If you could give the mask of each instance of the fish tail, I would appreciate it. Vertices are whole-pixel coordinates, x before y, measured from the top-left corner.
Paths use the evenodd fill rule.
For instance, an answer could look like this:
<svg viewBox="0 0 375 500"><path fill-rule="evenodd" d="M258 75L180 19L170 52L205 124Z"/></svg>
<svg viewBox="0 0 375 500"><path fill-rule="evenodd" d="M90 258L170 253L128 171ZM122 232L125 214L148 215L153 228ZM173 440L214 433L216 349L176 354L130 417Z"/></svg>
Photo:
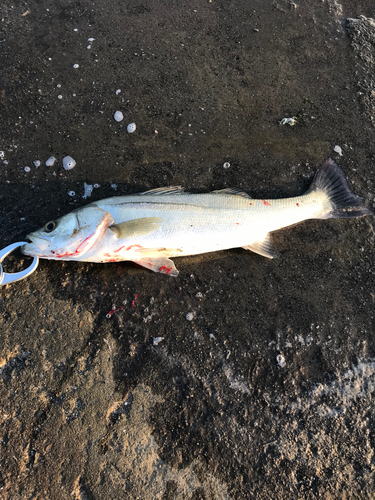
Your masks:
<svg viewBox="0 0 375 500"><path fill-rule="evenodd" d="M365 205L363 199L352 192L349 187L344 173L338 165L330 158L327 158L316 173L308 193L317 192L322 192L326 194L328 203L326 204L327 208L320 216L314 217L323 219L336 218L354 218L372 213Z"/></svg>

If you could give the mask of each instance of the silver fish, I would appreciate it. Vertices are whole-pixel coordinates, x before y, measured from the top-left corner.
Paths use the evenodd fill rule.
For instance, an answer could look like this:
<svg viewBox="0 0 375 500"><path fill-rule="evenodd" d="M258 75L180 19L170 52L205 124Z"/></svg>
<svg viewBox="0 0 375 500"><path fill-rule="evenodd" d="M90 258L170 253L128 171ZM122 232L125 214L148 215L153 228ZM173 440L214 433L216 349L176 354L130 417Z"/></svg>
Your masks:
<svg viewBox="0 0 375 500"><path fill-rule="evenodd" d="M319 219L357 217L370 213L360 197L351 192L343 173L336 163L328 158L316 173L309 189L304 195L282 199L252 199L247 193L232 189L225 189L204 194L190 194L180 187L161 188L134 195L114 197L95 202L76 210L54 221L47 222L43 228L28 235L30 242L22 247L23 254L49 259L94 262L105 262L132 261L153 271L175 276L179 273L170 258L241 247L269 258L274 257L268 233L308 219Z"/></svg>

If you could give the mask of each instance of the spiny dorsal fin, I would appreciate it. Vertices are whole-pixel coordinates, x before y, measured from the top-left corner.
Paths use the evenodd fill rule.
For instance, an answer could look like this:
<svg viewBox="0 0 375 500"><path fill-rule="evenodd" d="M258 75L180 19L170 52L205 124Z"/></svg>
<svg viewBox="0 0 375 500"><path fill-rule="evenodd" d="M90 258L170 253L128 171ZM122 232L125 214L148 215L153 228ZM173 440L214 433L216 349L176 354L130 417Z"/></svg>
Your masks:
<svg viewBox="0 0 375 500"><path fill-rule="evenodd" d="M216 190L211 193L218 194L224 194L235 195L244 197L252 199L251 198L251 196L247 193L239 189L235 188L227 188L220 190Z"/></svg>
<svg viewBox="0 0 375 500"><path fill-rule="evenodd" d="M177 195L185 193L185 188L184 188L180 186L171 186L169 187L162 187L146 191L147 192L137 193L141 196L146 195L169 195L174 194L172 195Z"/></svg>
<svg viewBox="0 0 375 500"><path fill-rule="evenodd" d="M158 217L148 217L144 218L140 218L127 221L109 227L109 229L115 233L117 238L123 238L144 235L152 232L158 228L162 222L162 218Z"/></svg>
<svg viewBox="0 0 375 500"><path fill-rule="evenodd" d="M254 242L249 245L243 246L242 248L246 249L263 256L272 259L276 257L276 253L273 248L272 244L271 239L268 233L267 233L264 238L265 239Z"/></svg>

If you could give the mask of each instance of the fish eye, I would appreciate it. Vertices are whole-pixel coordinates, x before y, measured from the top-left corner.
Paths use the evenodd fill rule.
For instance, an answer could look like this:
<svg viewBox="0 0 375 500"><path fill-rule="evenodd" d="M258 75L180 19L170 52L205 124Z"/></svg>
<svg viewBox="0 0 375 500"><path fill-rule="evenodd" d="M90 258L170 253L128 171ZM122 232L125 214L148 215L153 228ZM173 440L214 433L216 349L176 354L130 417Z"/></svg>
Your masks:
<svg viewBox="0 0 375 500"><path fill-rule="evenodd" d="M50 221L46 223L44 227L45 232L49 233L53 231L56 227L56 222L54 221Z"/></svg>

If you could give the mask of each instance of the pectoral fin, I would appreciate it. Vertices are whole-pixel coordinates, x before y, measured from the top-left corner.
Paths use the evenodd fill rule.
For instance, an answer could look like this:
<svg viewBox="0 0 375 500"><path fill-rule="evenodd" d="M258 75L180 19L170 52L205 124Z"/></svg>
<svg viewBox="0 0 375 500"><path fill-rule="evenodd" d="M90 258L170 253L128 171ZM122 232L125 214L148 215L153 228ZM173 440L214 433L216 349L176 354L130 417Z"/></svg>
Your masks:
<svg viewBox="0 0 375 500"><path fill-rule="evenodd" d="M127 221L109 227L110 230L114 232L117 238L123 238L136 237L142 235L148 234L152 232L158 228L162 222L162 218L158 217L147 217L143 218L140 218Z"/></svg>
<svg viewBox="0 0 375 500"><path fill-rule="evenodd" d="M146 257L136 261L136 263L146 268L159 273L166 274L170 276L177 277L179 273L175 266L173 261L165 257Z"/></svg>
<svg viewBox="0 0 375 500"><path fill-rule="evenodd" d="M276 257L276 253L273 248L269 234L266 234L265 238L262 240L257 241L250 244L242 247L243 248L247 250L253 251L253 252L268 258L272 259Z"/></svg>

